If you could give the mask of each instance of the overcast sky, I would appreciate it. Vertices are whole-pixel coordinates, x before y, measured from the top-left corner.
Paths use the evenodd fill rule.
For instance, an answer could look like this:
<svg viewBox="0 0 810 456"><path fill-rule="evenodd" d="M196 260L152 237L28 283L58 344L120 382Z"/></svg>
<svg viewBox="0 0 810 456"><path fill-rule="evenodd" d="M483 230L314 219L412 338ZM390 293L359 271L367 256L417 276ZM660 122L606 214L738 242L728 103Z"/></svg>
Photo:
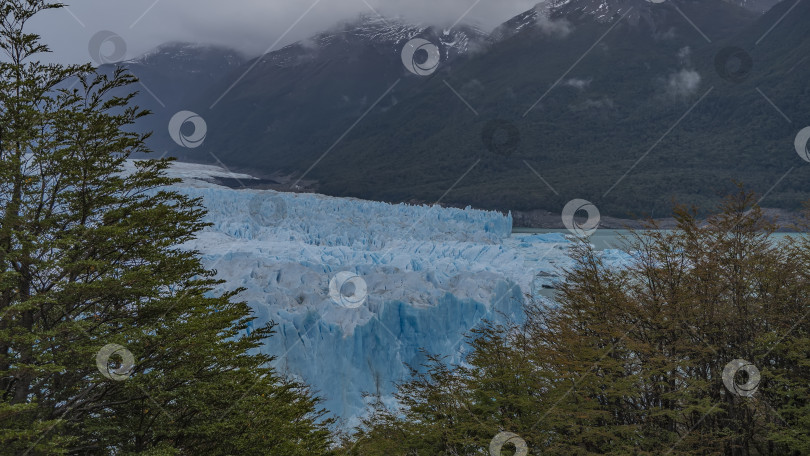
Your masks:
<svg viewBox="0 0 810 456"><path fill-rule="evenodd" d="M230 46L250 55L259 55L280 39L275 49L328 28L343 20L354 18L359 14L376 12L388 16L401 16L410 21L440 25L453 24L469 10L463 21L478 24L488 30L519 13L529 9L540 0L156 0L65 0L69 8L45 12L34 22L31 31L41 34L55 53L49 60L65 62L90 62L88 47L89 40L100 31L107 30L121 36L126 45L126 58L134 58L162 43L173 41L186 41ZM108 49L114 45L107 43Z"/></svg>

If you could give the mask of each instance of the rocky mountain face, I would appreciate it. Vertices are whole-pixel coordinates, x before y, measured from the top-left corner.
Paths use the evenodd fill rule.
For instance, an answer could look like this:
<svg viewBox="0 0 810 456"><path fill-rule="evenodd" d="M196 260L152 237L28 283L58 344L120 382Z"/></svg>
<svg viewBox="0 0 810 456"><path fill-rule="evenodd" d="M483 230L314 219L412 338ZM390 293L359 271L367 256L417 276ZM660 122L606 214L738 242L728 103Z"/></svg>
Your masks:
<svg viewBox="0 0 810 456"><path fill-rule="evenodd" d="M297 65L307 59L314 59L333 52L341 52L341 48L348 48L360 46L368 46L382 52L397 54L401 51L401 44L416 36L427 38L437 44L442 52L442 59L451 59L458 56L466 55L485 44L489 38L488 33L474 26L462 25L449 30L431 26L417 25L404 22L400 19L369 15L361 15L357 20L341 24L329 31L318 34L307 40L290 45L278 51L267 54L259 58L262 64L283 68Z"/></svg>
<svg viewBox="0 0 810 456"><path fill-rule="evenodd" d="M662 13L672 13L672 9L662 7L663 3L672 0L663 0L657 3L650 0L546 0L539 3L533 8L513 18L495 29L492 36L498 41L526 30L543 30L547 33L555 28L555 23L561 22L569 24L573 21L592 20L600 23L611 24L617 21L624 21L635 26L641 25L650 28L654 33L663 25L670 25L668 18L662 17ZM713 11L721 13L716 18L720 24L725 22L731 17L735 17L734 27L746 22L744 18L753 18L754 14L763 12L754 5L761 6L764 2L752 0L723 0L728 3L740 6L755 13L747 14L727 7L716 0L699 2L693 1L686 2L678 0L673 4L692 9L694 6L703 5L698 8L698 17L704 16L708 17ZM770 4L775 4L774 0L767 0ZM753 7L748 9L745 5Z"/></svg>
<svg viewBox="0 0 810 456"><path fill-rule="evenodd" d="M673 200L708 208L739 181L764 194L799 159L792 146L799 125L810 124L810 107L807 100L810 5L787 0L764 14L755 14L752 1L736 5L726 0L547 0L489 32L463 25L450 29L409 24L395 19L365 16L251 61L216 57L205 78L183 70L175 82L161 79L177 58L162 61L148 58L132 69L156 95L172 93L156 111L166 113L155 125L154 148L188 160L211 162L218 160L233 169L268 175L285 175L305 189L336 195L388 201L435 202L450 188L442 203L502 210L547 210L556 213L570 198L589 198L605 213L619 217L658 216L668 213ZM183 108L204 117L208 133L200 148L184 148L171 141L166 118ZM769 193L765 206L793 209L810 196L810 176L799 166ZM432 51L439 60L422 73L403 65L403 49L413 38L430 45L414 48L411 65L426 65Z"/></svg>
<svg viewBox="0 0 810 456"><path fill-rule="evenodd" d="M166 153L174 144L167 135L167 126L171 118L176 112L185 109L189 101L195 98L209 87L228 77L230 73L243 66L246 60L240 53L231 49L185 43L168 43L138 58L121 64L138 77L140 82L133 87L119 91L116 95L121 95L134 89L139 92L133 101L139 106L152 112L150 116L140 119L137 128L143 131L152 131L159 140L150 143L159 154ZM115 65L107 64L100 67L100 72L109 74L114 71Z"/></svg>

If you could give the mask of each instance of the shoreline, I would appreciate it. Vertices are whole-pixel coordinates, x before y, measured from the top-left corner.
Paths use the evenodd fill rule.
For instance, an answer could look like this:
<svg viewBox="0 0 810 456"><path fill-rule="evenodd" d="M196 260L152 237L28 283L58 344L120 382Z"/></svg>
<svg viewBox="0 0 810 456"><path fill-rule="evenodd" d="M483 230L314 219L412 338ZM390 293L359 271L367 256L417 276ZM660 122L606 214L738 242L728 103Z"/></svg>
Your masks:
<svg viewBox="0 0 810 456"><path fill-rule="evenodd" d="M294 180L289 176L278 175L257 177L254 171L240 169L235 172L254 176L255 180L248 183L234 178L216 177L212 179L213 183L235 189L244 188L264 190L271 190L289 193L319 193L316 189L316 182L302 182L294 188L290 184ZM513 233L517 230L558 230L566 230L561 218L561 214L541 209L528 211L488 209L469 206L473 209L499 212L505 215L511 211L513 222ZM649 230L649 222L654 221L659 230L669 230L677 228L677 221L672 217L649 219L638 219L622 218L603 215L600 220L599 231L606 230ZM775 208L762 207L762 211L767 219L779 225L776 232L785 233L794 233L807 232L796 227L803 218L801 212ZM431 205L435 204L428 201L396 201L374 200L367 201L376 201L394 204L402 203L416 205ZM439 206L465 209L466 205L443 204ZM354 197L323 194L327 196L358 199L366 199ZM705 222L706 218L701 218L701 222Z"/></svg>

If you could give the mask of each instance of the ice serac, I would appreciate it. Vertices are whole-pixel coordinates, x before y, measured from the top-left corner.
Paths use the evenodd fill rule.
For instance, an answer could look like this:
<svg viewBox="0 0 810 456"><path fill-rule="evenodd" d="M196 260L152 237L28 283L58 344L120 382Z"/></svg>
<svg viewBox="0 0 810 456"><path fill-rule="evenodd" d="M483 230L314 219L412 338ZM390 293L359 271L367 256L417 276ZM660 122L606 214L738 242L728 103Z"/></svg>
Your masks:
<svg viewBox="0 0 810 456"><path fill-rule="evenodd" d="M175 188L191 197L202 197L211 225L183 248L199 250L207 267L215 269L227 288L245 287L241 296L256 312L259 323L278 322L277 335L267 342L267 352L278 357L276 365L280 371L308 382L325 400L324 406L349 424L364 410L363 392L389 399L395 383L407 379L407 364L417 368L425 360L421 349L458 360L465 347L463 336L485 318L521 320L525 293L537 295L558 280L559 268L567 264L568 240L560 234L512 236L510 215L486 211L383 203L321 196L245 189L235 190L204 181L225 176L222 169L178 163L171 172L185 180ZM330 297L330 282L347 274L362 278L365 299L347 304L342 297L359 297L361 284L352 281L353 290L334 284Z"/></svg>

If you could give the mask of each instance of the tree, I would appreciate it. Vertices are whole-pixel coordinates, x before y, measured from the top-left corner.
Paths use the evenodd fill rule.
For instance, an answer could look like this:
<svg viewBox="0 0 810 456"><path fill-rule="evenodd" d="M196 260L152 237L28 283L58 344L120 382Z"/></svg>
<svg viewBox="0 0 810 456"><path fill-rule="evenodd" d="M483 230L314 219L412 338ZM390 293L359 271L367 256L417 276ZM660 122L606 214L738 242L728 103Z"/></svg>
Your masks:
<svg viewBox="0 0 810 456"><path fill-rule="evenodd" d="M721 212L702 223L691 209L676 208L677 230L649 230L634 232L625 241L629 257L626 266L606 265L601 254L582 242L572 252L575 262L552 304L530 303L525 323L506 328L488 324L471 335L472 350L462 366L448 366L436 360L426 374L399 386L400 409L378 406L357 432L353 455L408 454L404 450L423 443L418 454L485 454L492 438L502 430L518 434L535 454L566 455L600 454L798 455L810 451L807 424L810 417L808 386L810 315L810 241L807 236L775 239L773 224L765 219L752 194L741 192L726 200ZM385 437L396 430L401 433L399 447Z"/></svg>
<svg viewBox="0 0 810 456"><path fill-rule="evenodd" d="M39 12L62 6L41 0L6 0L0 7L0 46L7 56L0 64L0 394L0 452L11 454L327 454L330 423L305 385L283 379L270 367L273 357L260 352L262 340L272 334L272 324L246 334L253 317L247 304L234 299L240 290L217 295L214 273L202 267L197 253L179 248L205 226L201 204L166 187L176 182L165 175L170 160L128 160L133 154L149 152L143 142L149 136L132 133L129 126L148 113L131 104L132 95L113 95L136 81L121 68L109 76L100 75L89 65L42 64L35 59L48 50L37 35L24 32L26 23Z"/></svg>

